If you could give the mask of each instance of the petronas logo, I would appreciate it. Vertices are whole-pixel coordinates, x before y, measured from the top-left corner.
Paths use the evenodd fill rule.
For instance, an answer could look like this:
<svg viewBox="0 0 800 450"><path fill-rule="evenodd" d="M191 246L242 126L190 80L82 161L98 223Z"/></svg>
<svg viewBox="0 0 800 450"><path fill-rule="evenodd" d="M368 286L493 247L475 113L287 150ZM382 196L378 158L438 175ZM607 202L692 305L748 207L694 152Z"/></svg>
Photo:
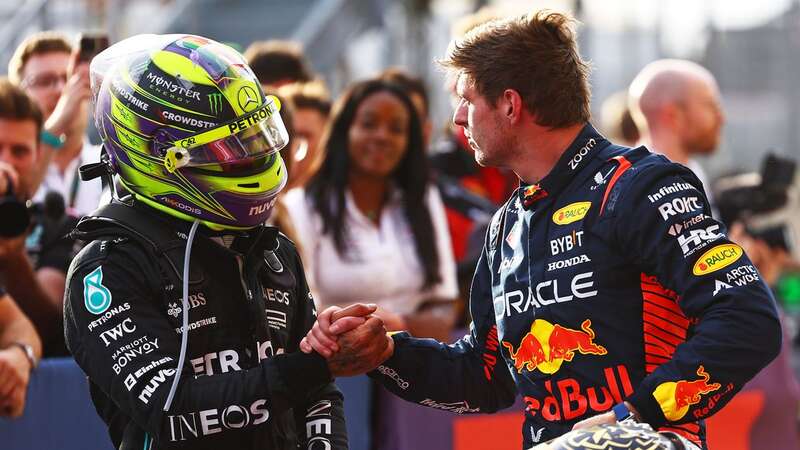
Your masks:
<svg viewBox="0 0 800 450"><path fill-rule="evenodd" d="M213 93L207 95L208 97L210 108L211 113L216 115L220 113L222 106L222 93Z"/></svg>
<svg viewBox="0 0 800 450"><path fill-rule="evenodd" d="M83 281L84 287L84 300L86 309L92 314L99 315L106 311L112 303L112 296L110 292L102 283L103 275L101 265L93 271L84 277Z"/></svg>

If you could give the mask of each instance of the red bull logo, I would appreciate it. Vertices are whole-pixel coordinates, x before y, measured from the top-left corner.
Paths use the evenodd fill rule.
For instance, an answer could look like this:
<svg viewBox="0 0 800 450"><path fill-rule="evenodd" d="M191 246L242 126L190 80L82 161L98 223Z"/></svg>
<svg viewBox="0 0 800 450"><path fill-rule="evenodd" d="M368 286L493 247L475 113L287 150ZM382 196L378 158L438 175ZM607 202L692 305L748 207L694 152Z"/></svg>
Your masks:
<svg viewBox="0 0 800 450"><path fill-rule="evenodd" d="M557 324L554 325L544 319L537 319L531 326L530 332L525 335L516 349L509 342L503 341L503 346L508 349L516 370L521 373L523 369L530 371L537 369L546 374L551 374L557 372L564 361L572 361L576 353L587 355L606 355L608 350L594 342L595 334L591 326L591 320L587 319L582 322L580 330L570 329Z"/></svg>
<svg viewBox="0 0 800 450"><path fill-rule="evenodd" d="M718 390L722 385L719 383L709 383L710 377L701 364L696 373L701 378L693 381L682 380L675 382L668 382L662 383L658 386L653 394L660 405L663 412L666 418L671 421L675 421L684 417L692 405L698 404L701 400L702 396Z"/></svg>
<svg viewBox="0 0 800 450"><path fill-rule="evenodd" d="M526 187L523 195L523 204L525 208L529 208L532 204L548 196L548 193L537 184Z"/></svg>
<svg viewBox="0 0 800 450"><path fill-rule="evenodd" d="M633 393L633 386L625 365L616 366L603 368L603 377L599 377L590 385L586 385L584 381L572 378L561 379L556 381L551 378L544 381L543 386L546 392L543 397L524 396L527 414L533 417L540 413L542 419L549 421L573 420L584 416L588 413L593 414L608 411L614 404L622 402L624 398Z"/></svg>

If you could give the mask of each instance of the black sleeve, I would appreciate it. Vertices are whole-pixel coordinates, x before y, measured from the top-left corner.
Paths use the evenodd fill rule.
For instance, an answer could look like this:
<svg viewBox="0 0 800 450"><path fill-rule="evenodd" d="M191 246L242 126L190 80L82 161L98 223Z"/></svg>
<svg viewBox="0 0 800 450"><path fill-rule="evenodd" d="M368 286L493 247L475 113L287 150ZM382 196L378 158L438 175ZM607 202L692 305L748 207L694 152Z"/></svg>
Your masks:
<svg viewBox="0 0 800 450"><path fill-rule="evenodd" d="M677 306L694 326L686 341L675 348L670 360L653 367L628 400L638 409L644 420L656 427L668 423L683 423L708 417L724 406L742 386L778 354L781 343L781 331L774 298L742 248L728 239L724 225L713 218L701 185L691 173L677 165L661 165L635 173L621 185L616 210L598 229L605 229L611 244L660 284L677 294ZM651 324L661 324L670 313L657 314L656 308L650 308L645 296L645 329ZM648 341L651 353L669 346L660 340Z"/></svg>
<svg viewBox="0 0 800 450"><path fill-rule="evenodd" d="M348 444L344 411L343 396L332 381L321 388L309 393L304 404L295 410L295 422L303 427L298 432L300 448L325 448L335 450L347 450ZM297 290L295 298L304 300L297 316L299 319L292 336L293 340L290 344L290 348L297 348L301 339L306 335L316 320L316 311L313 298L307 283L303 266L295 247L288 241L282 241L281 246L286 246L291 253L290 257L296 262L294 272L297 279Z"/></svg>
<svg viewBox="0 0 800 450"><path fill-rule="evenodd" d="M56 224L42 219L41 230L42 234L39 238L41 247L38 252L35 259L36 260L35 269L47 267L53 268L65 273L67 272L69 265L76 253L77 244L75 240L69 236L69 232L77 223L77 219L70 216L62 218L62 221Z"/></svg>
<svg viewBox="0 0 800 450"><path fill-rule="evenodd" d="M78 255L69 270L65 303L65 332L67 344L79 365L97 387L140 427L157 440L172 441L189 440L216 432L227 432L219 424L220 416L212 413L234 405L248 410L250 419L248 426L258 426L291 408L302 407L307 392L318 389L331 381L326 362L321 356L298 353L278 355L265 360L252 369L195 378L189 362L185 365L170 411L162 412L172 382L180 350L180 334L169 321L157 302L159 285L160 276L150 264L143 251L131 243L112 246L110 242L94 241ZM187 432L181 421L196 419L195 433Z"/></svg>

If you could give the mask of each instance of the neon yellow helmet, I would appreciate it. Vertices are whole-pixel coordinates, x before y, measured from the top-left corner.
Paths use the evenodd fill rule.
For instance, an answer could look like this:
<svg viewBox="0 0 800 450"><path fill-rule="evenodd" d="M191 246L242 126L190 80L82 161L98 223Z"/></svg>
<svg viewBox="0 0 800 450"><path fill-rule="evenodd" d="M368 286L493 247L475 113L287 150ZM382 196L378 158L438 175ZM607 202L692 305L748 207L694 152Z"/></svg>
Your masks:
<svg viewBox="0 0 800 450"><path fill-rule="evenodd" d="M286 185L287 173L279 152L288 142L288 135L279 114L280 104L277 98L264 95L257 79L242 56L230 47L208 39L191 35L139 35L117 43L95 57L91 65L95 120L113 170L123 184L136 198L157 209L184 220L198 221L213 229L248 229L263 223L269 217L277 194Z"/></svg>

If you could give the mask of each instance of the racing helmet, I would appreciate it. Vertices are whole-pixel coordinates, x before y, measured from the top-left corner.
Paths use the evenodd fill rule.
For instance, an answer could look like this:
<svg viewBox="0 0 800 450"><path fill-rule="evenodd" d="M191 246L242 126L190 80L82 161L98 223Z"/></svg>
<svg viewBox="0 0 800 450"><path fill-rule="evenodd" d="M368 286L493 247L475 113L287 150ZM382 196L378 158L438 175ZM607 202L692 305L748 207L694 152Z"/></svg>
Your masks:
<svg viewBox="0 0 800 450"><path fill-rule="evenodd" d="M652 429L649 424L630 421L624 421L611 425L607 424L571 431L552 441L535 446L530 450L581 450L604 449L655 450L701 450L697 446L679 435L670 432L660 433Z"/></svg>
<svg viewBox="0 0 800 450"><path fill-rule="evenodd" d="M265 96L256 77L241 54L226 45L198 36L173 34L169 35L137 35L107 48L93 59L90 68L95 121L107 155L107 167L134 197L154 208L184 220L200 222L214 230L252 228L267 221L277 194L286 185L287 173L279 151L288 143L288 134L279 114L280 102L273 96Z"/></svg>

